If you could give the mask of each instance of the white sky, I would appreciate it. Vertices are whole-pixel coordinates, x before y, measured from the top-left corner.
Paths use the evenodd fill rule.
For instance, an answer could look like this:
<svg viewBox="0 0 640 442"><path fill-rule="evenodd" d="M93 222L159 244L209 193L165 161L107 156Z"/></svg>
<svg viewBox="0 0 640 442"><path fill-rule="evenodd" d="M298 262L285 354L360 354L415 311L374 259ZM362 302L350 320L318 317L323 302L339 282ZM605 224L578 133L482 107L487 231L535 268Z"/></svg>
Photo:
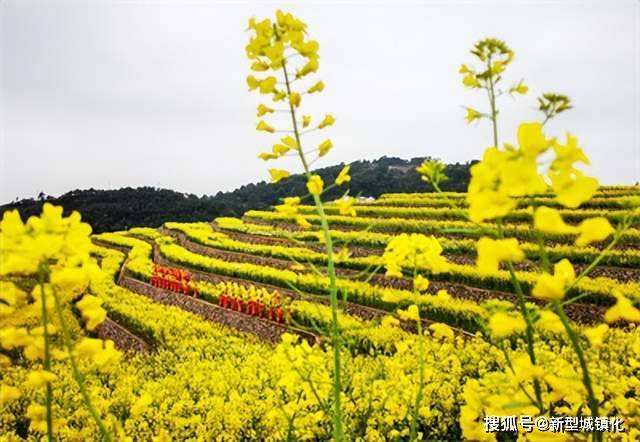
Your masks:
<svg viewBox="0 0 640 442"><path fill-rule="evenodd" d="M477 40L490 35L505 40L517 54L505 77L515 82L523 77L532 90L523 98L502 97L501 141L514 141L518 122L538 118L534 97L545 90L570 94L576 108L548 125L550 134L560 135L568 130L577 135L593 164L589 171L606 183L630 183L640 180L640 2L635 0L565 1L277 2L257 1L56 1L0 0L0 203L41 192L57 195L76 188L111 188L150 185L199 194L230 190L246 183L265 179L267 164L255 158L259 151L269 149L275 138L254 130L257 95L248 92L245 81L249 65L245 52L247 18L271 16L278 7L292 12L308 23L310 36L321 43L319 79L326 81L325 92L303 102L303 109L334 113L337 125L326 132L336 147L318 166L384 156L412 157L430 155L451 163L479 157L491 141L488 123L465 125L463 104L486 109L484 95L463 88L457 70L460 64L473 61L468 51Z"/></svg>

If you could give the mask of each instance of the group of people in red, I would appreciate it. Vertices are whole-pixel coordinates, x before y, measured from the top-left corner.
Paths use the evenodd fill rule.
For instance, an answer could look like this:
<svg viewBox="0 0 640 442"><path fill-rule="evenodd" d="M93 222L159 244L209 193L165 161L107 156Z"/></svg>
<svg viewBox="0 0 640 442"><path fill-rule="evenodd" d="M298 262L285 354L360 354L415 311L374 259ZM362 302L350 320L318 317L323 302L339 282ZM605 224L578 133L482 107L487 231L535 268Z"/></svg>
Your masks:
<svg viewBox="0 0 640 442"><path fill-rule="evenodd" d="M174 292L197 297L198 293L196 288L191 282L191 276L188 271L180 269L162 266L154 264L153 274L150 281L153 286Z"/></svg>
<svg viewBox="0 0 640 442"><path fill-rule="evenodd" d="M221 294L219 297L219 304L221 307L248 314L254 316L267 319L281 323L285 323L285 312L280 303L278 298L272 299L271 305L266 306L263 302L252 300L246 301L238 297L230 296L232 295Z"/></svg>

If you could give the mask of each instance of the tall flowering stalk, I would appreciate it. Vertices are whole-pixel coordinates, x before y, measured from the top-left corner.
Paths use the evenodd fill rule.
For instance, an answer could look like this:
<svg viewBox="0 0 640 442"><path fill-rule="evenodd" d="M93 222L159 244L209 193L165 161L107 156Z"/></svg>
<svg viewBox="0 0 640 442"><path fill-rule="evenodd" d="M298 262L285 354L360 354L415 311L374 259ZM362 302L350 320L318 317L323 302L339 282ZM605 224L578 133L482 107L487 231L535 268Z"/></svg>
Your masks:
<svg viewBox="0 0 640 442"><path fill-rule="evenodd" d="M554 392L553 373L547 373L536 356L535 345L535 328L565 332L569 342L577 357L582 373L582 381L587 397L586 402L593 418L598 417L599 403L585 352L584 341L566 315L564 306L577 300L580 296L564 301L566 294L602 260L618 241L622 233L631 226L638 215L638 209L632 210L615 230L605 217L590 218L575 226L566 224L557 210L542 206L535 208L532 226L538 233L542 271L530 294L547 302L544 310L537 312L527 306L522 286L519 281L513 263L524 260L524 254L515 238L504 238L503 218L516 208L518 198L531 197L552 190L557 202L564 207L575 208L591 198L598 188L598 180L586 175L575 166L579 163L590 164L574 135L567 134L565 144L544 134L543 127L550 119L571 108L570 99L564 95L547 93L538 98L539 109L544 115L543 122L522 123L518 129L516 145L505 144L503 149L499 149L497 99L507 91L501 89L504 71L513 58L513 53L504 42L496 39L485 39L477 43L471 52L479 60L480 69L474 69L462 64L459 71L463 76L463 84L470 88L486 91L490 110L483 112L467 107L467 122L485 118L491 121L494 146L486 150L482 160L471 168L471 179L467 193L468 217L474 223L492 220L496 223L495 237L482 237L477 244L478 259L477 266L480 272L489 275L497 272L502 262L508 269L517 298L521 318L510 312L495 312L488 324L490 333L503 350L508 364L521 390L541 414L552 412L543 398L543 381L549 382L547 388ZM552 266L543 241L543 233L578 235L574 244L582 246L612 238L593 263L577 276L571 263L565 258ZM529 362L512 363L507 351L500 340L524 332ZM618 303L607 312L604 319L610 323L620 319L638 320L640 313L630 300L618 295ZM444 175L434 162L427 162L418 171L439 191L438 183ZM585 330L585 336L589 342L595 337L600 340L608 326ZM525 94L529 88L521 81L508 89L509 93ZM534 395L528 393L523 383L526 378L533 383ZM470 420L465 418L462 428L470 434L474 433L473 423L465 429ZM601 439L599 432L592 432L593 440ZM463 408L463 415L467 416L473 407Z"/></svg>
<svg viewBox="0 0 640 442"><path fill-rule="evenodd" d="M334 124L335 118L328 113L316 124L312 125L312 116L300 114L302 98L322 92L325 86L322 80L309 82L310 75L316 73L319 66L318 41L308 39L305 24L291 14L277 11L275 20L266 19L258 22L252 18L249 22L249 29L253 34L246 48L247 57L252 61L251 70L258 73L247 76L247 82L250 91L256 90L261 94L271 98L271 104L258 104L257 117L262 118L268 115L273 118L278 114L288 115L290 121L285 129L278 130L264 119L259 120L256 127L258 131L283 134L279 142L274 144L271 150L260 154L258 158L268 161L290 156L298 158L306 176L308 194L313 200L320 219L321 232L327 255L327 270L330 282L329 293L332 316L331 337L333 349L333 430L334 440L344 440L341 399L341 350L342 346L338 316L338 293L336 283L335 260L332 239L321 196L329 188L342 185L350 180L348 166L343 169L335 179L335 183L325 188L322 178L311 172L310 166L312 162L326 155L334 147L330 139L319 142L315 148L305 150L302 142L303 136L326 128ZM288 197L275 209L280 212L295 215L298 224L304 228L310 228L310 224L305 217L297 212L301 197ZM273 168L268 170L273 183L288 178L290 171ZM353 199L345 199L342 204L347 207L353 203Z"/></svg>

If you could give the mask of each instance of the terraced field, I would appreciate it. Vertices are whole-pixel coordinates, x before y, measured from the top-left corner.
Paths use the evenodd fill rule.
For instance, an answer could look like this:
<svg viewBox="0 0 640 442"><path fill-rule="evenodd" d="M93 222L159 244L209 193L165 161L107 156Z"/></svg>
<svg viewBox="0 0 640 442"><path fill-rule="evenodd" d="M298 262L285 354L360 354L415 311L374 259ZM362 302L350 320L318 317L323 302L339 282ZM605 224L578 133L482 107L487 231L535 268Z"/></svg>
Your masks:
<svg viewBox="0 0 640 442"><path fill-rule="evenodd" d="M99 243L131 248L135 257L126 262L124 277L146 282L150 280L154 263L191 270L200 293L214 303L218 303L219 290L210 285L227 281L277 292L292 303L287 305L291 321L304 323L304 319L296 318L296 302L302 298L324 304L327 288L325 277L326 257L316 231L299 228L291 216L265 211L250 211L241 219L221 218L209 223L167 223L160 229L133 229L128 232L98 235L96 239ZM384 276L381 254L389 240L402 232L423 232L423 224L415 223L408 217L387 219L389 200L394 201L393 212L408 213L416 211L415 202L440 202L441 196L418 195L384 195L376 202L355 206L359 214L366 210L367 217L330 216L334 238L348 249L350 255L338 262L339 285L346 293L347 307L351 313L366 319L384 316L415 301L410 277L398 278ZM515 301L508 272L501 271L489 276L480 274L475 267L475 249L469 233L440 233L434 230L451 265L448 271L435 274L426 271L431 282L428 292L417 300L426 318L471 333L481 331L486 317L485 303L494 300ZM568 313L575 322L587 324L601 322L606 307L615 304L614 291L633 297L640 293L640 232L635 228L627 232L618 246L609 252L599 265L573 289L571 295L583 295L582 302L570 305ZM552 261L568 258L575 262L578 273L599 254L598 243L587 248L568 245L573 237L557 237L558 244L549 249ZM516 220L506 225L506 230L523 241L522 247L531 259L537 259L538 247L534 242L526 242L530 229ZM527 296L540 273L535 264L524 262L516 266ZM633 187L626 192L611 198L612 190L601 190L599 198L611 202L638 195ZM581 219L583 210L573 210L576 220ZM353 227L367 227L368 232L353 231ZM539 299L528 296L529 302L542 303ZM421 223L439 223L431 217ZM311 211L312 207L302 207L303 211ZM583 211L592 216L590 208ZM459 195L447 195L457 200ZM329 205L327 213L334 211Z"/></svg>
<svg viewBox="0 0 640 442"><path fill-rule="evenodd" d="M272 210L249 210L240 218L220 218L191 223L167 222L157 228L141 227L95 235L77 211L63 217L64 209L44 201L41 215L24 220L16 209L4 212L0 224L0 442L29 441L339 441L640 441L640 221L640 186L604 186L580 169L590 161L574 136L545 136L544 124L573 107L568 95L544 92L537 100L542 119L518 124L515 144L499 142L497 97L525 95L529 89L522 79L507 86L502 77L514 54L504 41L484 38L473 46L474 65L462 64L458 71L466 88L487 93L489 111L466 107L466 121L490 120L493 143L469 169L468 194L440 192L448 166L429 157L415 171L434 193L386 194L375 200L349 197L350 164L333 176L310 166L333 150L333 141L322 133L337 121L332 113L310 115L300 107L326 88L323 80L307 78L319 70L319 42L309 39L306 24L291 14L277 10L274 20L249 18L246 55L251 65L246 87L258 95L255 129L271 136L259 159L273 163L284 157L298 158L303 175L275 167L267 169L273 184L283 181L284 197ZM343 197L327 203L329 192Z"/></svg>
<svg viewBox="0 0 640 442"><path fill-rule="evenodd" d="M198 223L167 223L158 229L144 228L94 235L92 253L108 277L91 285L91 292L101 299L109 317L89 335L111 340L127 355L116 370L87 378L101 413L126 436L138 440L216 438L221 440L330 438L332 424L323 409L330 387L329 331L332 321L328 300L327 258L315 227L303 230L288 216L268 211L249 211L242 219L224 218ZM346 343L345 422L349 433L365 440L406 437L420 372L415 348L421 342L427 370L422 376L428 401L418 418L420 431L429 438L453 440L461 439L465 416L474 400L474 385L501 370L510 359L488 340L488 324L495 311L515 309L517 302L506 269L487 276L476 269L475 234L464 221L454 221L457 212L439 209L443 199L463 205L460 194L382 195L378 200L356 205L357 218L334 215L332 204L326 206L339 257L336 265L340 298L340 333ZM616 303L617 293L637 301L640 291L639 231L636 224L593 270L570 290L569 296L581 296L580 301L566 306L567 316L586 337L602 324L605 311ZM617 320L604 338L596 357L591 358L591 370L604 397L603 406L631 426L640 424L637 415L619 403L621 393L630 407L638 398L629 395L637 381L632 362L640 353L640 334L632 324ZM415 291L410 272L404 277L385 276L382 253L391 239L404 232L432 232L441 242L449 268L441 272L418 269L430 279L427 290ZM543 302L529 293L541 274L537 265L538 249L522 220L514 218L505 225L505 231L521 240L528 259L517 264L516 272L531 308L544 311ZM579 274L600 252L603 244L582 247L572 246L573 236L557 236L549 250L550 260L572 259ZM61 415L78 423L64 427L63 439L95 434L96 429L76 400L62 396L54 403ZM595 200L606 202L603 207L588 206L584 213L605 212L615 224L616 204L639 195L637 187L603 188ZM24 401L3 410L0 421L3 441L34 434L21 430ZM557 347L556 332L539 324L539 354L556 353L569 362L574 357L566 346ZM420 327L398 311L417 304L422 319ZM4 380L22 379L27 375L14 365L3 376ZM73 389L71 375L61 370L59 384ZM570 211L576 221L583 217L582 209ZM158 391L181 391L180 395L157 395ZM418 339L417 330L427 330L428 339ZM312 208L302 207L313 226ZM524 342L515 338L510 345L523 349Z"/></svg>

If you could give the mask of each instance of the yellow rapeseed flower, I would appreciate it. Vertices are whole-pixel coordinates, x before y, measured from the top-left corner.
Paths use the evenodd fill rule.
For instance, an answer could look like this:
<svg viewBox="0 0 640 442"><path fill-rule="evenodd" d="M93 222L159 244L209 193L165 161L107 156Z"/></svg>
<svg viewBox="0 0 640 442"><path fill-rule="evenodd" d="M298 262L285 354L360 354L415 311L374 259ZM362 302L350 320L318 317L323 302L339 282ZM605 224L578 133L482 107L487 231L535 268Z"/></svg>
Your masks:
<svg viewBox="0 0 640 442"><path fill-rule="evenodd" d="M533 122L529 123L523 123L519 125L517 134L518 142L521 152L527 156L536 158L540 154L546 151L551 145L551 140L549 140L545 137L542 124L538 122Z"/></svg>
<svg viewBox="0 0 640 442"><path fill-rule="evenodd" d="M528 86L526 86L522 80L510 90L513 92L523 95L527 93L529 89Z"/></svg>
<svg viewBox="0 0 640 442"><path fill-rule="evenodd" d="M275 133L275 129L271 126L267 124L264 120L260 120L257 125L256 128L257 131L263 131L271 133Z"/></svg>
<svg viewBox="0 0 640 442"><path fill-rule="evenodd" d="M274 111L275 110L263 104L260 104L257 108L257 116L259 117L263 116L268 113L273 113Z"/></svg>
<svg viewBox="0 0 640 442"><path fill-rule="evenodd" d="M277 212L289 215L292 215L298 213L299 207L301 201L300 197L285 197L282 205L277 205L275 208Z"/></svg>
<svg viewBox="0 0 640 442"><path fill-rule="evenodd" d="M535 325L543 330L553 333L558 334L563 333L565 330L563 325L559 317L554 313L548 310L541 310L539 313L539 318L536 322Z"/></svg>
<svg viewBox="0 0 640 442"><path fill-rule="evenodd" d="M587 338L593 347L600 347L603 343L605 337L609 330L608 324L600 324L596 326L584 329L583 333Z"/></svg>
<svg viewBox="0 0 640 442"><path fill-rule="evenodd" d="M542 232L556 234L571 234L577 231L576 227L565 224L559 211L555 209L543 206L536 209L534 216L534 228Z"/></svg>
<svg viewBox="0 0 640 442"><path fill-rule="evenodd" d="M286 170L280 169L269 169L269 173L271 178L271 183L276 183L290 176L290 172Z"/></svg>
<svg viewBox="0 0 640 442"><path fill-rule="evenodd" d="M279 155L277 153L269 152L261 152L258 156L258 158L264 161L272 160L275 159L279 158Z"/></svg>
<svg viewBox="0 0 640 442"><path fill-rule="evenodd" d="M313 195L318 196L322 194L324 185L322 178L318 175L312 175L309 179L307 183L307 188L309 192Z"/></svg>
<svg viewBox="0 0 640 442"><path fill-rule="evenodd" d="M329 139L325 139L318 147L318 155L319 157L323 157L325 155L332 149L333 145L331 140Z"/></svg>
<svg viewBox="0 0 640 442"><path fill-rule="evenodd" d="M482 274L490 274L497 271L500 263L505 261L518 262L524 260L524 254L519 245L517 239L513 238L495 240L488 237L482 237L477 244L477 255L478 253L477 265L478 271Z"/></svg>
<svg viewBox="0 0 640 442"><path fill-rule="evenodd" d="M454 339L455 335L452 329L448 325L441 323L433 323L428 327L431 332L434 338L439 339L451 341Z"/></svg>
<svg viewBox="0 0 640 442"><path fill-rule="evenodd" d="M580 247L585 246L593 242L601 241L605 239L615 232L614 228L611 225L607 218L601 217L596 217L594 218L590 218L583 221L578 225L577 229L580 233L578 237L575 241L575 245Z"/></svg>
<svg viewBox="0 0 640 442"><path fill-rule="evenodd" d="M640 311L628 298L616 291L613 294L617 300L614 306L610 307L605 313L604 320L609 323L613 323L620 320L623 320L631 322L640 322Z"/></svg>
<svg viewBox="0 0 640 442"><path fill-rule="evenodd" d="M295 92L291 92L289 96L289 103L296 108L300 106L301 100L301 96L299 93Z"/></svg>
<svg viewBox="0 0 640 442"><path fill-rule="evenodd" d="M81 300L76 303L76 306L80 311L83 318L86 322L86 326L88 330L92 330L106 318L106 311L101 306L102 300L92 295L86 294Z"/></svg>
<svg viewBox="0 0 640 442"><path fill-rule="evenodd" d="M414 304L412 304L405 310L398 310L397 312L398 316L399 316L403 319L411 321L419 321L420 319L420 315L418 307Z"/></svg>
<svg viewBox="0 0 640 442"><path fill-rule="evenodd" d="M594 178L586 176L581 172L575 169L562 170L550 172L549 174L552 184L552 188L556 195L556 199L559 203L568 208L576 208L586 201L590 199L598 189L599 185L598 181Z"/></svg>
<svg viewBox="0 0 640 442"><path fill-rule="evenodd" d="M16 400L20 397L20 390L16 387L5 385L0 385L0 406L2 406L9 402Z"/></svg>
<svg viewBox="0 0 640 442"><path fill-rule="evenodd" d="M49 371L41 370L32 371L27 375L27 379L23 384L24 387L30 389L37 389L41 388L57 379L57 376L53 373Z"/></svg>
<svg viewBox="0 0 640 442"><path fill-rule="evenodd" d="M320 80L307 90L307 93L311 94L317 92L322 92L325 86L323 81L321 80Z"/></svg>
<svg viewBox="0 0 640 442"><path fill-rule="evenodd" d="M296 217L296 223L301 227L304 229L310 229L312 226L305 217L300 215Z"/></svg>
<svg viewBox="0 0 640 442"><path fill-rule="evenodd" d="M572 265L567 259L564 259L554 265L554 274L552 275L547 273L541 274L532 291L532 296L550 301L564 299L566 289L575 279L575 272Z"/></svg>
<svg viewBox="0 0 640 442"><path fill-rule="evenodd" d="M480 84L476 76L472 73L469 73L463 77L463 84L468 87L476 88L480 87Z"/></svg>
<svg viewBox="0 0 640 442"><path fill-rule="evenodd" d="M523 318L518 314L512 314L501 312L497 312L490 317L489 324L490 333L492 337L498 339L508 337L512 335L524 332L526 328L526 324Z"/></svg>
<svg viewBox="0 0 640 442"><path fill-rule="evenodd" d="M342 168L335 180L335 184L339 186L345 183L350 181L351 179L350 174L349 176L350 165L348 165Z"/></svg>
<svg viewBox="0 0 640 442"><path fill-rule="evenodd" d="M465 107L467 113L465 118L468 124L482 117L482 113L481 113L474 109L470 107Z"/></svg>
<svg viewBox="0 0 640 442"><path fill-rule="evenodd" d="M353 207L355 200L353 197L347 197L334 201L339 210L340 215L349 216L355 217L357 215L356 211Z"/></svg>
<svg viewBox="0 0 640 442"><path fill-rule="evenodd" d="M330 114L326 114L324 118L318 125L317 128L322 129L326 127L331 126L334 124L335 120L334 116Z"/></svg>

